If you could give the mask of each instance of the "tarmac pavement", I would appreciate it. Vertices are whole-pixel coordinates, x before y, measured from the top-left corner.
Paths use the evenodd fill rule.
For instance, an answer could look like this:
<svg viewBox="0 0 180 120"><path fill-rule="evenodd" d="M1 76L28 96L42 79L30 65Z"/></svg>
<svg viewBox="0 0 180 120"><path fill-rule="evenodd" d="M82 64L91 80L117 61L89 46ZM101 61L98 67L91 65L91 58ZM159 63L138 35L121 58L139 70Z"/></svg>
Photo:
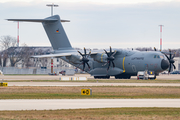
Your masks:
<svg viewBox="0 0 180 120"><path fill-rule="evenodd" d="M0 80L59 80L61 76L62 77L87 77L88 80L91 80L95 78L89 74L76 74L73 76L67 76L51 75L3 75L5 76L0 75ZM156 77L158 78L156 79L161 80L180 80L180 75L170 75L172 74L168 75L169 74L162 75L162 74ZM136 76L132 76L131 79L135 79L134 80L138 78ZM109 79L116 79L113 76Z"/></svg>
<svg viewBox="0 0 180 120"><path fill-rule="evenodd" d="M180 99L11 99L9 100L0 100L0 111L9 110L48 110L67 109L79 109L98 108L114 108L133 107L167 107L180 108Z"/></svg>

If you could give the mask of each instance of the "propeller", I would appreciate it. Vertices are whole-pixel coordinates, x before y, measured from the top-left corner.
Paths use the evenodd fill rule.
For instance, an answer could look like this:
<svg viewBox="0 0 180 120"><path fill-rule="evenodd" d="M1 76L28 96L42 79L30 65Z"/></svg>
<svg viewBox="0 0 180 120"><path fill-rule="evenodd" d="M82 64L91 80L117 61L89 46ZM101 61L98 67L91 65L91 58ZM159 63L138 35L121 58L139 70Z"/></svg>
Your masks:
<svg viewBox="0 0 180 120"><path fill-rule="evenodd" d="M157 50L154 46L154 51L158 51Z"/></svg>
<svg viewBox="0 0 180 120"><path fill-rule="evenodd" d="M87 65L90 70L90 65L88 64L89 60L88 58L91 54L91 50L87 56L86 51L86 49L84 47L84 55L79 51L78 50L79 54L83 57L82 58L80 61L82 62L83 66L83 72L85 68L85 67L86 63Z"/></svg>
<svg viewBox="0 0 180 120"><path fill-rule="evenodd" d="M174 64L175 61L172 59L175 57L176 51L173 55L172 53L170 49L169 48L169 53L168 52L164 52L160 51L162 53L166 56L170 64L168 72L171 72L172 65L173 66L175 70L176 68ZM154 51L157 51L155 47L154 46ZM169 58L167 55L168 54L169 54ZM167 54L166 54L166 53L167 53Z"/></svg>
<svg viewBox="0 0 180 120"><path fill-rule="evenodd" d="M116 51L113 53L110 45L110 52L108 53L104 48L104 50L108 57L107 58L107 63L106 63L102 66L106 66L104 65L108 64L108 67L107 69L108 71L111 65L112 62L113 67L114 69L115 65L114 62L113 62L115 58L114 57L115 53L116 55Z"/></svg>
<svg viewBox="0 0 180 120"><path fill-rule="evenodd" d="M154 46L154 51L158 51L157 50ZM159 51L161 52L161 48Z"/></svg>
<svg viewBox="0 0 180 120"><path fill-rule="evenodd" d="M176 68L174 64L175 61L172 59L175 57L176 51L173 55L170 49L169 50L169 58L164 52L164 54L167 58L168 59L170 64L169 71L168 72L172 71L171 70L172 65L173 66L175 70Z"/></svg>

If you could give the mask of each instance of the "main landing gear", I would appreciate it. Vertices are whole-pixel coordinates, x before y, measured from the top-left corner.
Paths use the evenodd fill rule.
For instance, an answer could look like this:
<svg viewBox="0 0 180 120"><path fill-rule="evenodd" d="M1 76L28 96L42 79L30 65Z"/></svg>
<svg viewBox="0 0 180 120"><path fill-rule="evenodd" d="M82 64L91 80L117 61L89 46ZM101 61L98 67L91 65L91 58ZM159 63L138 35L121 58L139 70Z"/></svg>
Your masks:
<svg viewBox="0 0 180 120"><path fill-rule="evenodd" d="M111 77L109 76L94 76L95 79L109 79Z"/></svg>
<svg viewBox="0 0 180 120"><path fill-rule="evenodd" d="M125 74L119 74L121 75L116 75L115 78L118 79L130 79L131 77L131 75ZM111 77L109 76L94 76L95 79L109 79Z"/></svg>
<svg viewBox="0 0 180 120"><path fill-rule="evenodd" d="M131 75L125 74L119 74L121 75L116 75L115 78L118 79L130 79L131 77Z"/></svg>

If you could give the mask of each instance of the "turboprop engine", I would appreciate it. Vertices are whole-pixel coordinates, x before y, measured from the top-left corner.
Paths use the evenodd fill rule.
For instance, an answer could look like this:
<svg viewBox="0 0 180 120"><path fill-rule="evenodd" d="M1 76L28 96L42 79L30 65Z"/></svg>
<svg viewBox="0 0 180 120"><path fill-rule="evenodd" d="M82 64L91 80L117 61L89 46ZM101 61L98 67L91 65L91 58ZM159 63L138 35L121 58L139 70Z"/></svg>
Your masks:
<svg viewBox="0 0 180 120"><path fill-rule="evenodd" d="M100 63L106 63L107 61L107 55L103 53L98 53L94 56L92 56L95 62L96 61Z"/></svg>
<svg viewBox="0 0 180 120"><path fill-rule="evenodd" d="M82 62L80 62L82 58L81 56L77 55L71 55L70 57L66 57L69 61L70 62L74 63L75 64L80 64Z"/></svg>

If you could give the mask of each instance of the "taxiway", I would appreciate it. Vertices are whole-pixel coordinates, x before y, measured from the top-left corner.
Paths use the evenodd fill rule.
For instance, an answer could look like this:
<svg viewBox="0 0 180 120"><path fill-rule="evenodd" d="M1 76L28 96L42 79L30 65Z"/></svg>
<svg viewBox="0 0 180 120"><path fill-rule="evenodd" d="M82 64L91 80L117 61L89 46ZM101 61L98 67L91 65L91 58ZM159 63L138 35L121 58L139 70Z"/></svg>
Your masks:
<svg viewBox="0 0 180 120"><path fill-rule="evenodd" d="M67 109L79 109L98 108L113 108L132 107L170 107L179 108L180 106L180 99L18 99L20 100L14 99L10 99L12 100L0 100L0 109L1 111L6 110L48 110Z"/></svg>
<svg viewBox="0 0 180 120"><path fill-rule="evenodd" d="M91 80L95 78L92 76L89 75L91 74L76 74L73 76L62 76L56 75L58 76L46 75L3 75L5 76L0 75L0 80L59 80L61 76L62 77L87 77L88 80ZM180 80L180 75L172 75L164 74L166 75L161 75L157 76L157 79L160 80ZM132 76L131 79L134 80L132 79L136 80L137 78L136 76ZM116 79L113 77L109 78L112 79Z"/></svg>

